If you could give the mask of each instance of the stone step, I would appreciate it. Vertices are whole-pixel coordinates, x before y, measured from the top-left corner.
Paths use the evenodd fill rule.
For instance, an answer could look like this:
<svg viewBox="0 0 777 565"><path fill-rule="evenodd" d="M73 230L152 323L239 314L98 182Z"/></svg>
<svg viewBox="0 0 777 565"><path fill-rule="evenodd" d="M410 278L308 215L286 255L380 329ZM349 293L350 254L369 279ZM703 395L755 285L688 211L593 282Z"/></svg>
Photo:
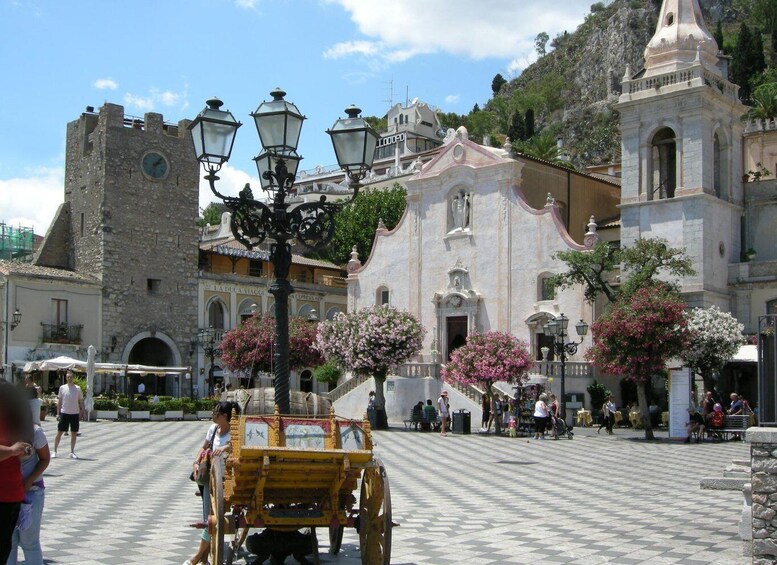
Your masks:
<svg viewBox="0 0 777 565"><path fill-rule="evenodd" d="M744 467L750 469L751 465L751 463L750 459L733 459L732 462L733 465Z"/></svg>
<svg viewBox="0 0 777 565"><path fill-rule="evenodd" d="M736 490L741 491L746 483L750 482L750 476L745 477L726 477L704 478L700 479L700 488L710 490Z"/></svg>
<svg viewBox="0 0 777 565"><path fill-rule="evenodd" d="M745 469L739 468L735 469L731 468L727 468L723 473L723 477L747 478L749 479L751 475L750 469Z"/></svg>

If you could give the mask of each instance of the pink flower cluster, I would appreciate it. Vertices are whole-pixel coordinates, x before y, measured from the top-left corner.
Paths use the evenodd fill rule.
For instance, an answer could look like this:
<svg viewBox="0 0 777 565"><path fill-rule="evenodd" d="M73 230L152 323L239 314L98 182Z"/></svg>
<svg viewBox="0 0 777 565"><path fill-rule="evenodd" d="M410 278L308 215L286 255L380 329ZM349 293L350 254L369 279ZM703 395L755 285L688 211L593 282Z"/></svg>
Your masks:
<svg viewBox="0 0 777 565"><path fill-rule="evenodd" d="M327 359L332 359L343 368L362 374L372 374L378 376L385 376L389 370L403 363L420 351L425 333L424 329L415 317L408 313L389 306L373 306L348 314L338 314L334 319L320 324L316 344L317 349Z"/></svg>
<svg viewBox="0 0 777 565"><path fill-rule="evenodd" d="M469 336L465 345L457 349L452 353L449 361L442 371L442 379L465 384L478 384L488 389L494 382L501 381L516 383L525 380L532 363L526 343L506 332L490 331L483 334L476 333Z"/></svg>

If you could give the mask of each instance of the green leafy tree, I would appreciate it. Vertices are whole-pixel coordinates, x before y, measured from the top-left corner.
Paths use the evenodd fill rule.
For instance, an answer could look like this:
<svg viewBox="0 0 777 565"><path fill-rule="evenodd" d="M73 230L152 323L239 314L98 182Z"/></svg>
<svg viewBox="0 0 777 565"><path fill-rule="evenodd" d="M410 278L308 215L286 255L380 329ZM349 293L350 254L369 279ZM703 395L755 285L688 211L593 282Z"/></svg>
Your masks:
<svg viewBox="0 0 777 565"><path fill-rule="evenodd" d="M599 242L589 251L578 251L572 250L559 252L553 256L566 264L568 271L552 277L549 283L558 288L564 288L582 284L586 300L593 303L599 294L603 294L610 303L615 303L623 296L628 297L641 287L654 285L659 275L667 275L671 277L683 277L695 274L691 259L680 249L667 247L665 240L658 238L639 238L633 246L618 249L605 242ZM622 285L615 287L612 283L618 265L622 267Z"/></svg>
<svg viewBox="0 0 777 565"><path fill-rule="evenodd" d="M492 92L495 97L501 89L503 85L507 83L507 81L502 75L498 73L493 79L491 85Z"/></svg>
<svg viewBox="0 0 777 565"><path fill-rule="evenodd" d="M760 31L751 32L750 28L743 21L738 35L731 65L730 79L740 86L740 99L749 100L752 91L751 84L765 69L765 62L762 39Z"/></svg>
<svg viewBox="0 0 777 565"><path fill-rule="evenodd" d="M332 245L322 254L324 258L338 265L343 265L349 261L353 245L355 245L360 258L365 261L370 255L379 221L382 220L387 229L393 229L403 216L406 204L406 189L396 182L391 189L383 190L368 190L361 192L355 199L336 214L335 219L335 229Z"/></svg>
<svg viewBox="0 0 777 565"><path fill-rule="evenodd" d="M545 56L547 52L546 47L549 40L549 35L545 32L540 32L535 39L535 48L539 57Z"/></svg>
<svg viewBox="0 0 777 565"><path fill-rule="evenodd" d="M368 116L364 118L367 123L374 128L376 132L380 133L388 131L388 118L386 114L382 117L372 116Z"/></svg>
<svg viewBox="0 0 777 565"><path fill-rule="evenodd" d="M654 376L663 373L667 360L681 354L686 346L688 336L684 302L675 289L661 282L639 289L631 295L620 300L606 313L592 325L593 345L585 355L599 368L610 374L622 376L634 380L637 386L637 393L646 439L654 439L650 419L647 388Z"/></svg>
<svg viewBox="0 0 777 565"><path fill-rule="evenodd" d="M331 388L335 386L342 375L342 371L333 360L328 360L321 365L315 368L313 372L314 377L320 382L326 383Z"/></svg>
<svg viewBox="0 0 777 565"><path fill-rule="evenodd" d="M558 146L556 138L550 130L544 130L524 142L518 141L513 143L513 147L518 153L522 153L554 164L566 167L573 168L572 164L568 161L561 158L561 152Z"/></svg>
<svg viewBox="0 0 777 565"><path fill-rule="evenodd" d="M748 119L769 119L777 117L777 84L776 82L762 84L755 89L752 96L752 105L747 114Z"/></svg>
<svg viewBox="0 0 777 565"><path fill-rule="evenodd" d="M718 48L721 52L724 52L724 36L723 32L722 21L719 19L717 22L715 30L713 34L713 38L714 38L717 44Z"/></svg>
<svg viewBox="0 0 777 565"><path fill-rule="evenodd" d="M200 209L200 216L197 221L198 227L204 227L207 223L212 226L221 224L221 216L223 211L222 206L212 201L208 206Z"/></svg>

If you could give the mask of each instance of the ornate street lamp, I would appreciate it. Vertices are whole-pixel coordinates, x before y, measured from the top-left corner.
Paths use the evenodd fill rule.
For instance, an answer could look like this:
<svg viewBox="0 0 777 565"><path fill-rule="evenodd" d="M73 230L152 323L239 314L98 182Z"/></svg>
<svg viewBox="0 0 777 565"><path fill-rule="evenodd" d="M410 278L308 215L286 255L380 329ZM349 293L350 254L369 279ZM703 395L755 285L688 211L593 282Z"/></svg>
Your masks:
<svg viewBox="0 0 777 565"><path fill-rule="evenodd" d="M271 205L256 200L248 183L237 197L224 196L216 190L217 173L230 156L236 132L241 124L227 111L221 110L222 102L215 98L207 101L207 106L190 125L196 156L207 173L204 178L209 182L212 192L223 201L231 213L231 230L237 240L251 250L267 239L271 240L270 251L275 277L269 291L274 297L276 327L274 361L275 402L282 414L290 414L289 384L288 296L295 291L287 280L291 259L291 239L311 250L319 250L331 241L334 231L334 216L341 207L357 196L360 182L372 167L378 135L360 115L360 110L353 106L346 109L347 118L337 120L328 133L331 137L339 165L348 175L354 195L347 201L327 202L325 195L317 202L302 203L291 207L287 200L301 158L296 151L304 118L295 105L285 100L285 92L277 87L271 94L273 100L264 102L252 113L263 150L255 160L262 188L271 196Z"/></svg>
<svg viewBox="0 0 777 565"><path fill-rule="evenodd" d="M544 325L545 334L553 337L553 345L554 351L559 357L561 370L560 379L560 393L559 406L562 417L566 422L565 399L565 368L567 356L572 356L576 354L578 347L582 342L588 330L588 324L581 320L575 325L576 332L581 338L579 342L572 341L566 342L568 335L567 331L569 320L563 313L559 316Z"/></svg>
<svg viewBox="0 0 777 565"><path fill-rule="evenodd" d="M21 323L22 315L21 311L17 308L16 308L12 315L12 321L10 325L10 328L12 331Z"/></svg>
<svg viewBox="0 0 777 565"><path fill-rule="evenodd" d="M214 377L215 357L221 357L221 350L216 347L216 330L211 326L206 329L200 329L198 332L198 342L203 348L204 355L209 358L208 387L208 397L214 388Z"/></svg>

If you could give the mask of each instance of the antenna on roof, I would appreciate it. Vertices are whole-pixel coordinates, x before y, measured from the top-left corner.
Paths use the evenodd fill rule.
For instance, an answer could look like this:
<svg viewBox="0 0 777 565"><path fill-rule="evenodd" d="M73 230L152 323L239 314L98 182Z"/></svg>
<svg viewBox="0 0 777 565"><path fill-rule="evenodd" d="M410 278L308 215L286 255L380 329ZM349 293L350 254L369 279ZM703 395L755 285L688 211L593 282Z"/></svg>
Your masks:
<svg viewBox="0 0 777 565"><path fill-rule="evenodd" d="M409 105L409 86L406 86L406 96L405 107L408 107Z"/></svg>
<svg viewBox="0 0 777 565"><path fill-rule="evenodd" d="M388 102L388 106L390 109L393 105L393 78L387 83L389 86L389 99L382 102Z"/></svg>

